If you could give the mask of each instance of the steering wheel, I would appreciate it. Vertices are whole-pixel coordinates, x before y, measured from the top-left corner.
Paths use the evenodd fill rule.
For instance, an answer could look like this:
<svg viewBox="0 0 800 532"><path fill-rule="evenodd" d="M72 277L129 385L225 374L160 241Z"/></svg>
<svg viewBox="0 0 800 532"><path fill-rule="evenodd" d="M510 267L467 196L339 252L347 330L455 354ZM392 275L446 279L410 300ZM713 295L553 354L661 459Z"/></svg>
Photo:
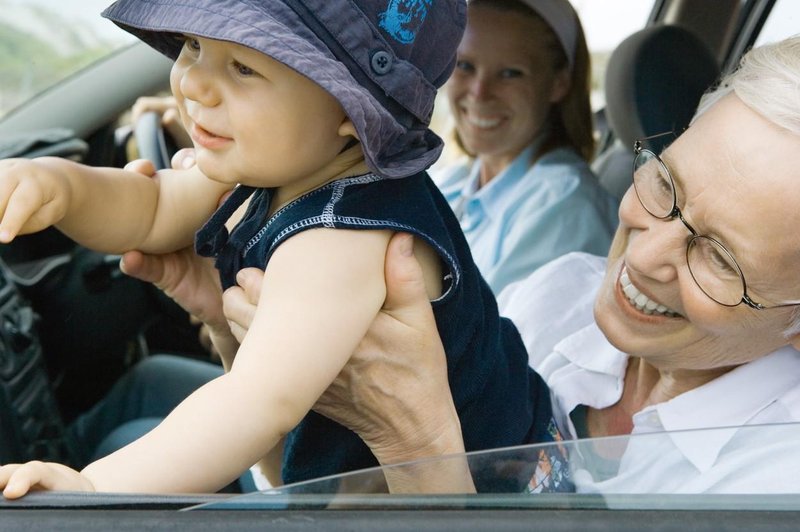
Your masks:
<svg viewBox="0 0 800 532"><path fill-rule="evenodd" d="M162 123L160 114L155 112L147 112L142 114L136 122L134 130L135 140L139 155L142 158L149 159L154 165L157 170L165 169L170 167L171 154L176 150L170 148L171 142L168 142Z"/></svg>

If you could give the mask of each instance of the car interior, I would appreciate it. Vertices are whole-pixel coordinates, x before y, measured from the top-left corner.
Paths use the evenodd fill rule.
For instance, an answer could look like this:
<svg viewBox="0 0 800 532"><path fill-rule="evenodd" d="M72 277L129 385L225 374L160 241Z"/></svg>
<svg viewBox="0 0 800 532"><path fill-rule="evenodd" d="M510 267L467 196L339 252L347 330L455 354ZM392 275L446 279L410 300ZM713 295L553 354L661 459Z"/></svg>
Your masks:
<svg viewBox="0 0 800 532"><path fill-rule="evenodd" d="M53 228L0 247L0 463L34 460L70 462L73 451L63 435L65 424L100 398L128 367L152 353L171 352L201 359L206 356L188 316L157 289L121 274L117 258L81 248ZM181 495L34 493L17 502L0 499L0 528L29 526L91 530L127 525L139 528L163 524L214 529L233 526L226 515L235 510L236 528L348 529L399 528L424 530L457 527L467 529L518 528L530 524L557 529L633 530L656 524L668 529L685 528L688 510L695 528L796 528L800 508L788 498L711 498L698 507L693 499L636 498L595 495L561 497L555 493L527 503L520 497L397 497L381 493L383 471L378 470L240 499L228 494ZM634 141L662 133L686 129L701 95L754 44L779 0L655 0L646 26L622 39L604 65L604 104L595 111L599 151L591 166L604 186L619 199L630 186ZM94 63L0 117L0 158L54 155L98 166L123 166L130 158L146 157L163 169L175 148L155 114L146 114L135 124L128 123L129 109L139 96L165 93L171 62L137 41ZM504 455L488 463L472 457L472 470L522 462L528 458ZM648 147L657 152L666 145L656 142Z"/></svg>

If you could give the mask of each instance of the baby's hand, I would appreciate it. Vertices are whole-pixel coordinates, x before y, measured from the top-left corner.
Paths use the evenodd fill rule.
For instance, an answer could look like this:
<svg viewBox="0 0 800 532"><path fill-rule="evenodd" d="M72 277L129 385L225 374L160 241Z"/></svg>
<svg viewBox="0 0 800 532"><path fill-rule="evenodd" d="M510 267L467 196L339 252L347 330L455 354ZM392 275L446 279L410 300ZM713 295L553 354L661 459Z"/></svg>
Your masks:
<svg viewBox="0 0 800 532"><path fill-rule="evenodd" d="M40 231L60 221L65 215L69 202L70 191L67 176L58 170L58 161L49 158L35 160L23 159L14 159L0 160L0 243L8 243L18 235Z"/></svg>
<svg viewBox="0 0 800 532"><path fill-rule="evenodd" d="M79 472L61 464L34 461L24 464L11 464L0 467L0 489L3 489L3 496L8 499L17 499L30 491L39 490L88 491L95 491L94 487L90 481Z"/></svg>

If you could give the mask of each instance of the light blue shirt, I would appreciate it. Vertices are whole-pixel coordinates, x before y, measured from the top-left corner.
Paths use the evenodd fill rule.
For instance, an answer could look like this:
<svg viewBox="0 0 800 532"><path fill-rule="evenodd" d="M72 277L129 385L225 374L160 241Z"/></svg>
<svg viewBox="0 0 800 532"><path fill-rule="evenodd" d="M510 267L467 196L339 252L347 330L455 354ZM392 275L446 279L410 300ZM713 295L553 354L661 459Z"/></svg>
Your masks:
<svg viewBox="0 0 800 532"><path fill-rule="evenodd" d="M525 150L503 171L482 188L478 188L480 160L466 161L443 169L433 177L459 220L479 269L495 294L499 294L505 286L526 276L542 265L568 252L582 251L598 255L606 255L618 221L618 202L603 189L585 161L570 148L561 148L551 151L539 158L533 166L528 166L536 145Z"/></svg>

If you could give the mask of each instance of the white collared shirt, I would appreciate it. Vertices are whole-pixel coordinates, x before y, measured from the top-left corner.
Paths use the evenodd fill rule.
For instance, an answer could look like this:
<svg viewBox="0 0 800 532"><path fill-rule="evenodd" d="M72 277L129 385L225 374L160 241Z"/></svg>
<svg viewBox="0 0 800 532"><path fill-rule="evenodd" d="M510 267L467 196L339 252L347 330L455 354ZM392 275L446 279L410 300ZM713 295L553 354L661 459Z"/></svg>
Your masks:
<svg viewBox="0 0 800 532"><path fill-rule="evenodd" d="M634 415L632 434L649 436L632 438L620 459L620 469L612 479L599 480L579 470L574 478L579 491L610 493L633 492L648 493L744 492L749 493L800 492L800 426L767 427L763 424L800 422L800 352L787 346L748 364L743 365L706 384L665 402L647 407ZM524 280L510 286L498 299L502 314L512 319L519 329L529 353L531 366L539 372L550 387L556 421L566 437L575 438L577 433L568 414L579 404L601 409L613 405L621 396L628 356L612 346L594 323L593 303L605 269L605 259L581 253L573 253L551 262ZM699 432L691 430L708 427L742 427Z"/></svg>

